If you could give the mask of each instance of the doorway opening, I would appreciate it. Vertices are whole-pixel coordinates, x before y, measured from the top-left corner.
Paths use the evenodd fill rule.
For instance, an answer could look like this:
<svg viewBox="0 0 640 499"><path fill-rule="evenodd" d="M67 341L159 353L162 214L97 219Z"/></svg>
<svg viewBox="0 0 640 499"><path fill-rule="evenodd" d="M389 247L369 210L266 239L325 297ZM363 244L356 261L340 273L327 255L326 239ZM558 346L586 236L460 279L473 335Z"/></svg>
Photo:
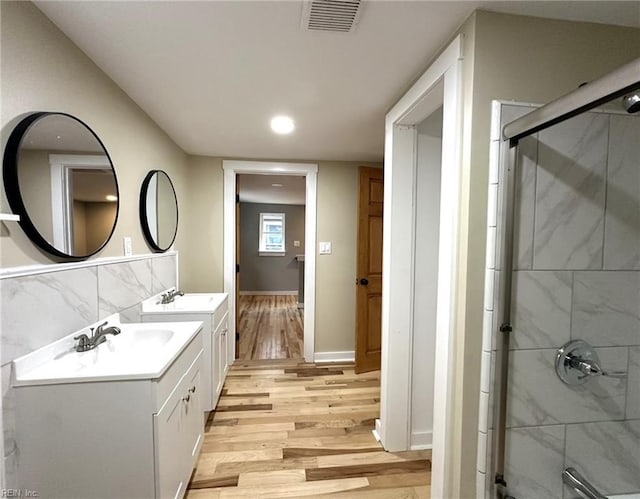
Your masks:
<svg viewBox="0 0 640 499"><path fill-rule="evenodd" d="M453 410L454 378L454 339L456 332L456 312L459 301L459 228L461 224L462 167L461 154L463 116L462 69L462 38L458 35L386 115L383 253L382 328L382 354L380 419L376 421L376 432L387 451L432 447L432 473L431 494L434 499L451 497L456 486L454 474L457 465L452 431L459 419ZM426 121L441 108L442 112L441 124L442 136L434 138L434 144L440 144L439 171L439 181L428 181L428 172L420 164L420 145ZM431 353L434 359L429 368L433 370L433 396L422 396L424 382L414 370L427 364L417 351L427 339L426 329L434 335ZM422 245L430 242L438 253L427 257ZM418 203L433 203L433 209L429 214L418 208ZM428 310L420 294L431 297L432 310ZM431 405L420 408L413 397L420 392L422 402ZM432 414L431 433L425 425L427 414ZM431 272L430 286L425 287L425 280ZM434 216L430 229L428 216ZM420 422L420 427L413 427L412 422ZM437 204L433 197L437 190ZM427 235L432 241L423 241Z"/></svg>
<svg viewBox="0 0 640 499"><path fill-rule="evenodd" d="M236 236L238 261L238 318L237 325L238 341L237 358L241 360L302 359L304 352L303 343L304 319L303 315L304 297L305 207L306 177L290 175L263 175L239 174L236 178L239 204Z"/></svg>
<svg viewBox="0 0 640 499"><path fill-rule="evenodd" d="M239 249L237 242L241 230L238 224L241 218L237 177L241 175L250 177L263 176L278 176L281 180L288 176L302 177L304 181L304 238L291 240L300 240L301 248L304 240L304 250L299 253L293 252L297 267L301 266L304 273L304 282L301 286L302 294L298 296L296 285L296 296L292 297L297 308L298 300L302 301L302 307L299 312L303 330L302 335L304 361L313 362L315 351L315 268L317 165L277 162L223 160L224 184L224 291L229 294L230 329L236 339L236 353L240 353L238 321L240 316L239 299L240 286L243 272ZM284 212L275 210L262 212L267 218L267 224L277 225L277 221L268 216ZM271 244L277 244L278 237L271 238ZM287 228L287 216L285 212L285 240ZM265 249L278 251L275 246ZM283 180L270 183L284 183ZM271 228L264 227L268 233Z"/></svg>

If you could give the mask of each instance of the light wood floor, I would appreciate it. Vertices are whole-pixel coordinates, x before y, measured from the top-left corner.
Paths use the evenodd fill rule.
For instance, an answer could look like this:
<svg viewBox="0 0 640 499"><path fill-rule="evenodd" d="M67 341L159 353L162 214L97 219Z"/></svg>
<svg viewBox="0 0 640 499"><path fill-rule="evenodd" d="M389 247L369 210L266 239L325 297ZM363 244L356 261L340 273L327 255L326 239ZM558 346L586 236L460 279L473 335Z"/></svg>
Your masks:
<svg viewBox="0 0 640 499"><path fill-rule="evenodd" d="M242 295L239 299L239 335L238 358L242 360L275 359L301 359L303 355L303 318L302 309L297 309L296 296L258 296Z"/></svg>
<svg viewBox="0 0 640 499"><path fill-rule="evenodd" d="M430 451L385 452L372 435L375 420L379 415L379 372L355 375L352 364L311 364L293 360L271 361L237 361L229 372L217 410L209 416L201 454L190 483L187 498L245 498L322 497L383 499L430 498Z"/></svg>

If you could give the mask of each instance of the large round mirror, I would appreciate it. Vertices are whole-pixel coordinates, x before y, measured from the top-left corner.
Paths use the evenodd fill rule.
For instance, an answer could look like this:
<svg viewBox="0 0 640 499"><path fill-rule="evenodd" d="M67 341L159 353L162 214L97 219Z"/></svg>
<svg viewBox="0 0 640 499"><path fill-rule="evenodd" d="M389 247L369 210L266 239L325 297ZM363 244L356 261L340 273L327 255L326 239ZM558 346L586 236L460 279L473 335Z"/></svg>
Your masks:
<svg viewBox="0 0 640 499"><path fill-rule="evenodd" d="M20 215L20 225L31 240L43 250L62 259L73 260L84 259L100 251L110 239L116 224L119 206L118 185L112 162L103 144L97 136L85 123L70 115L62 113L39 112L27 116L18 124L9 137L4 155L3 176L5 190L9 204L14 213Z"/></svg>
<svg viewBox="0 0 640 499"><path fill-rule="evenodd" d="M170 248L176 237L178 222L178 208L176 194L172 183L168 175L163 170L153 170L148 173L142 184L140 200L140 218L143 231L149 245L156 251L164 252Z"/></svg>

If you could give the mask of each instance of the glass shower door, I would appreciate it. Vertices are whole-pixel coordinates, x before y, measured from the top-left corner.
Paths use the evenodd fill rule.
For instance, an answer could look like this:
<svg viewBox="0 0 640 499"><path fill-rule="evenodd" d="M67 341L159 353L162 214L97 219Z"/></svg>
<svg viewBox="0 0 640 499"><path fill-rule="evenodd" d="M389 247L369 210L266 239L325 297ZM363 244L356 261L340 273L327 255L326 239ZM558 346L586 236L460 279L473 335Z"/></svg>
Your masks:
<svg viewBox="0 0 640 499"><path fill-rule="evenodd" d="M583 496L563 481L563 470L573 467L603 495L640 493L640 116L627 114L617 100L599 109L579 115L519 140L515 167L513 261L511 300L511 330L508 351L504 477L508 494L518 499L565 499ZM529 110L516 106L502 106L502 124ZM560 371L568 374L563 381L556 371L556 363Z"/></svg>

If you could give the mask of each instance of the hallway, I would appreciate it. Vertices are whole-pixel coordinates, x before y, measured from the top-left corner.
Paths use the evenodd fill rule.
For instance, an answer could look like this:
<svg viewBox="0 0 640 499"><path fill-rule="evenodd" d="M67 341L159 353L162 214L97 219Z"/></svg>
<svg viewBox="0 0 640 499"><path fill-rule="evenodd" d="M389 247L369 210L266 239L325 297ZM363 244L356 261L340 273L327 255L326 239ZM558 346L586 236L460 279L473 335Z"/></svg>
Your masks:
<svg viewBox="0 0 640 499"><path fill-rule="evenodd" d="M211 414L206 426L203 447L187 493L187 498L286 497L310 497L326 494L339 498L428 498L430 494L430 451L385 453L371 433L379 413L380 372L355 375L352 364L315 364L297 360L267 361L238 361L230 369L216 412Z"/></svg>
<svg viewBox="0 0 640 499"><path fill-rule="evenodd" d="M239 300L239 333L238 360L284 359L301 359L303 355L303 310L297 308L296 297L289 295L240 295Z"/></svg>

